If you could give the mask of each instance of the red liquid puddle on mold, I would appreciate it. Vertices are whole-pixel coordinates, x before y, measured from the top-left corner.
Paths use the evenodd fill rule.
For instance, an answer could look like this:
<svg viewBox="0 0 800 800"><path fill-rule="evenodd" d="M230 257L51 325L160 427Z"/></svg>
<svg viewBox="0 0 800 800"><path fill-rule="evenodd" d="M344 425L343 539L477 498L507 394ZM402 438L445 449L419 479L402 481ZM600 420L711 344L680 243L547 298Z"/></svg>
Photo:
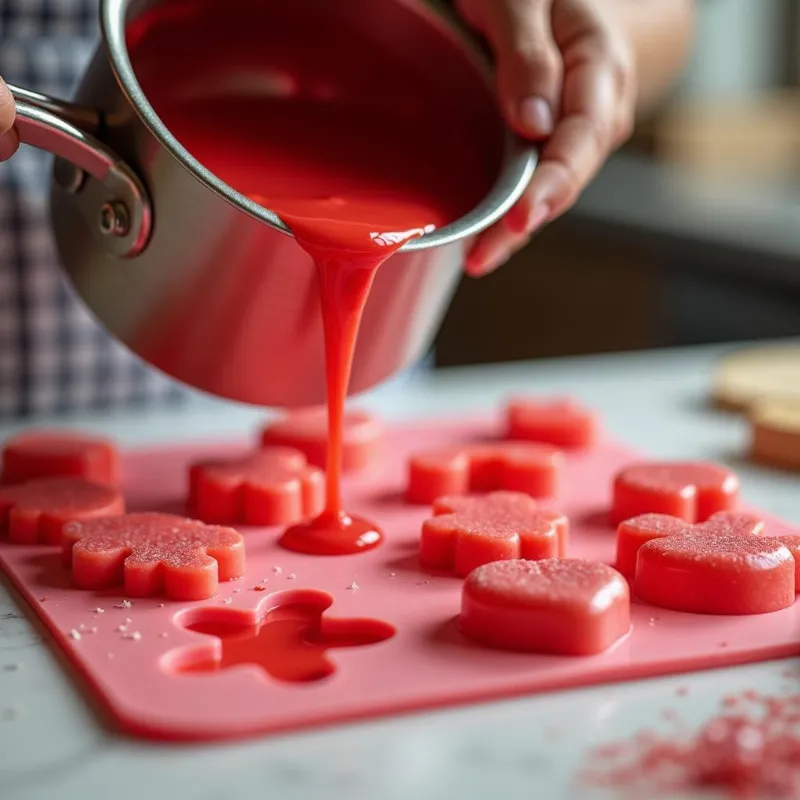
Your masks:
<svg viewBox="0 0 800 800"><path fill-rule="evenodd" d="M320 608L314 605L290 604L280 607L269 613L262 623L255 625L242 625L218 620L199 621L188 626L188 630L219 638L222 644L222 658L177 665L176 672L185 674L212 672L243 664L257 665L275 679L287 682L309 682L324 679L336 670L326 656L328 649L366 646L384 641L392 636L394 631L388 624L373 620L334 620L322 621Z"/></svg>
<svg viewBox="0 0 800 800"><path fill-rule="evenodd" d="M275 211L291 228L297 240L317 264L325 341L327 395L329 412L326 509L320 517L286 531L281 545L295 551L327 555L355 553L377 547L382 537L376 525L346 513L340 489L344 407L361 316L378 266L411 238L463 216L485 196L498 170L502 133L484 100L453 91L447 82L427 81L413 59L402 58L358 25L343 24L332 33L322 24L309 25L299 3L249 9L252 19L223 13L212 4L202 4L202 15L178 14L174 19L157 11L144 14L128 31L129 46L140 83L163 122L196 159L236 190ZM168 45L173 65L168 82L154 66L160 51ZM445 70L453 81L452 62Z"/></svg>

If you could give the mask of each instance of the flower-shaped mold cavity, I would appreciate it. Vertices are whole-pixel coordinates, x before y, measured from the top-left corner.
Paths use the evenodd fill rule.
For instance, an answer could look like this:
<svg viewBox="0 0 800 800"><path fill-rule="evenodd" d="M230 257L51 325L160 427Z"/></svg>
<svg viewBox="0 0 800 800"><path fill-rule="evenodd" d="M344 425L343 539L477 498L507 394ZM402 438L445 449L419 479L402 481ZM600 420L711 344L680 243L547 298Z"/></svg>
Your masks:
<svg viewBox="0 0 800 800"><path fill-rule="evenodd" d="M334 602L329 594L313 590L283 591L266 597L255 611L214 607L189 609L176 616L176 625L205 637L200 643L166 653L162 662L163 668L174 674L188 675L210 673L241 666L255 666L275 680L290 683L305 683L324 679L335 673L335 666L327 652L333 649L372 646L387 640L395 634L394 627L380 620L365 618L340 619L327 617L325 613Z"/></svg>

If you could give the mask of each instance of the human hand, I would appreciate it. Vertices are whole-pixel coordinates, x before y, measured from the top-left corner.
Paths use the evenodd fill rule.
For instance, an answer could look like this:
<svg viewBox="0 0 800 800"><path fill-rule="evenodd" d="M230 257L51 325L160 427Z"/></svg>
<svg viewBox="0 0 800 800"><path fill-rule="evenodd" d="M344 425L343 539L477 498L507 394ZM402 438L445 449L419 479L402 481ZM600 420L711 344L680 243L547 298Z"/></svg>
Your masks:
<svg viewBox="0 0 800 800"><path fill-rule="evenodd" d="M15 115L15 101L4 81L0 77L0 162L9 158L17 151L19 144L19 137L14 127Z"/></svg>
<svg viewBox="0 0 800 800"><path fill-rule="evenodd" d="M476 277L491 272L527 243L534 231L568 210L611 153L628 138L632 130L636 104L636 77L632 48L612 15L596 0L457 0L457 8L466 21L488 39L496 57L498 92L503 112L512 128L527 139L543 142L536 171L524 195L505 217L481 235L468 255L466 271Z"/></svg>

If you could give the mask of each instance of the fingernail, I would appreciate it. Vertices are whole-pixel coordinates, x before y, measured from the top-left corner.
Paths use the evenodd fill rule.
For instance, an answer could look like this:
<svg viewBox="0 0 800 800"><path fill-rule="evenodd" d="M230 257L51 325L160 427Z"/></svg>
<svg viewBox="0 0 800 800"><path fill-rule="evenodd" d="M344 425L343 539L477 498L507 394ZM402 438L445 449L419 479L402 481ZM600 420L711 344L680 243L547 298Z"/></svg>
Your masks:
<svg viewBox="0 0 800 800"><path fill-rule="evenodd" d="M547 136L552 132L554 125L554 118L549 104L542 97L530 97L521 101L518 112L520 123L527 133L536 136Z"/></svg>

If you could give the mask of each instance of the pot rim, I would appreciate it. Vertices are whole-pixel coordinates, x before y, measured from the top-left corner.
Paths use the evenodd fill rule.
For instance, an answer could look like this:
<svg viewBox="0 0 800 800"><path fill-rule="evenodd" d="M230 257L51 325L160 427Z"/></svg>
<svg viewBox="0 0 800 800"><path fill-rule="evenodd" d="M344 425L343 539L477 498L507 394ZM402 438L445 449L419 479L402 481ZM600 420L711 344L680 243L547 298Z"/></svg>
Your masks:
<svg viewBox="0 0 800 800"><path fill-rule="evenodd" d="M139 84L129 57L125 35L126 14L132 0L100 0L100 21L105 45L113 72L123 92L145 125L167 151L199 180L222 199L242 210L250 216L289 236L293 236L292 232L276 213L241 194L208 170L185 149L159 118ZM522 195L532 176L538 160L538 152L534 146L509 132L506 157L499 176L485 198L472 210L450 224L407 242L400 249L401 253L451 244L478 234L503 217Z"/></svg>

